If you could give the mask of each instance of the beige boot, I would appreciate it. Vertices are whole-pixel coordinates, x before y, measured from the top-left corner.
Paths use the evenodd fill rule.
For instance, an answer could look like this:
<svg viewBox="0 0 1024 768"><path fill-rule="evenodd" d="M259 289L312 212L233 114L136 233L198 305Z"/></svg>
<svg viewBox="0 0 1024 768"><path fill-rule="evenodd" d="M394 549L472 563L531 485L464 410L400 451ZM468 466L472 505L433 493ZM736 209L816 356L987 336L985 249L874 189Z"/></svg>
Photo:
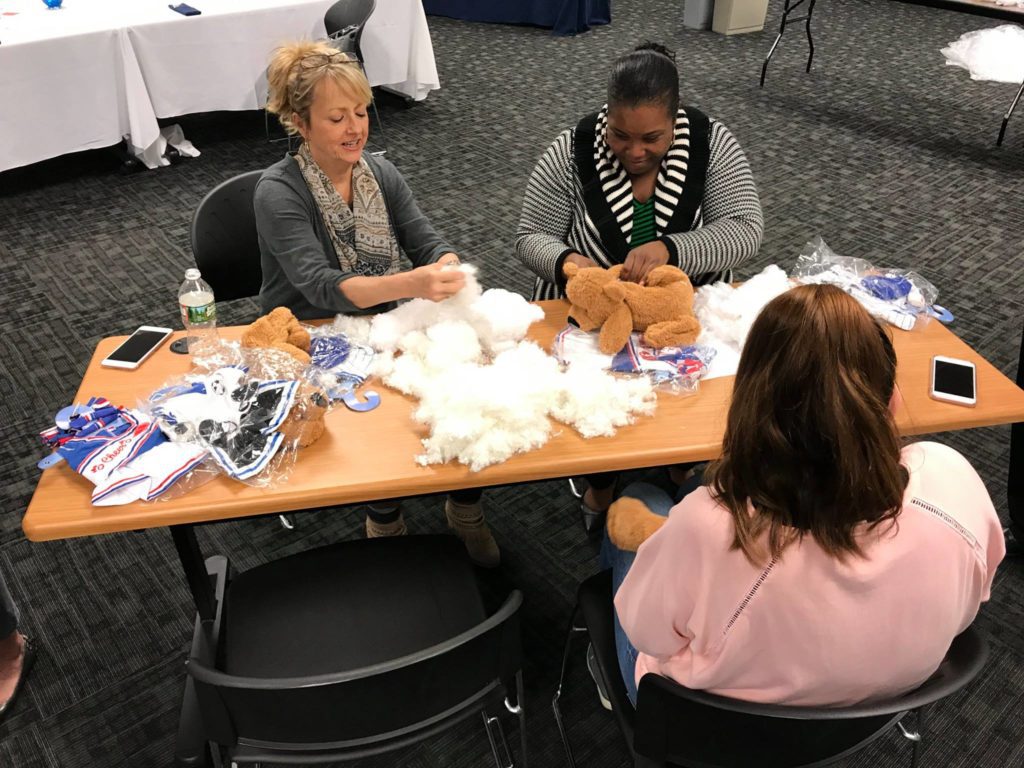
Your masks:
<svg viewBox="0 0 1024 768"><path fill-rule="evenodd" d="M367 539L377 539L387 536L406 536L410 530L406 527L406 518L402 517L400 511L397 517L390 522L378 522L367 515Z"/></svg>
<svg viewBox="0 0 1024 768"><path fill-rule="evenodd" d="M445 512L448 523L458 538L462 539L472 561L479 566L489 568L497 567L500 562L500 550L483 517L482 504L478 502L471 504L458 504L448 498L445 504Z"/></svg>

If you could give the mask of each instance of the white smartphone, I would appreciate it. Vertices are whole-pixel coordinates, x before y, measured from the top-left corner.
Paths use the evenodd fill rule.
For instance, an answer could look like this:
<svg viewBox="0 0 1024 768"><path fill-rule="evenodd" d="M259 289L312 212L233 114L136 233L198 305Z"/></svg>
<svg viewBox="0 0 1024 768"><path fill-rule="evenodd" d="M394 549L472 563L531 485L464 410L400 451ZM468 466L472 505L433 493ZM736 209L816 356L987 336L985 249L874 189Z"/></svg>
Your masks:
<svg viewBox="0 0 1024 768"><path fill-rule="evenodd" d="M930 396L935 399L956 404L972 407L976 405L976 372L975 365L968 361L942 356L933 356L932 361L932 368L930 388Z"/></svg>
<svg viewBox="0 0 1024 768"><path fill-rule="evenodd" d="M132 335L101 361L101 366L125 369L136 369L173 333L172 329L148 326L141 326Z"/></svg>

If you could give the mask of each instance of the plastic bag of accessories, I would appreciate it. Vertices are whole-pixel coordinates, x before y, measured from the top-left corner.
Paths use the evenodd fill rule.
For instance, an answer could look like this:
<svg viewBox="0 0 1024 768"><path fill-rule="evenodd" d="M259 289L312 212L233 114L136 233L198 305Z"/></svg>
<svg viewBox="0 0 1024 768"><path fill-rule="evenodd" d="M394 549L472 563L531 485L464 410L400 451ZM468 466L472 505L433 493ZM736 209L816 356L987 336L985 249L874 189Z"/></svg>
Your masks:
<svg viewBox="0 0 1024 768"><path fill-rule="evenodd" d="M337 401L363 384L369 375L375 356L375 352L372 347L356 342L333 324L306 328L310 335L310 350L311 362L305 373L307 380L324 391L331 401Z"/></svg>
<svg viewBox="0 0 1024 768"><path fill-rule="evenodd" d="M628 343L613 359L611 371L626 373L641 373L647 375L659 390L679 395L693 395L699 391L699 382L705 376L716 353L714 348L703 345L655 348L643 344L640 334L632 334Z"/></svg>
<svg viewBox="0 0 1024 768"><path fill-rule="evenodd" d="M171 441L203 448L209 457L208 466L218 473L247 484L264 487L286 481L301 449L315 442L324 432L324 418L331 403L325 393L304 379L305 365L283 352L273 349L236 349L237 359L225 352L231 346L225 343L218 352L198 361L193 372L167 382L139 406L150 414ZM238 359L236 363L215 368L212 363Z"/></svg>
<svg viewBox="0 0 1024 768"><path fill-rule="evenodd" d="M564 364L585 364L618 373L648 376L658 390L681 395L692 395L698 392L700 379L704 377L716 352L713 348L701 345L678 347L653 348L642 343L642 334L633 333L624 349L614 355L606 355L599 350L599 333L582 331L577 327L568 324L556 337L553 346L554 356Z"/></svg>
<svg viewBox="0 0 1024 768"><path fill-rule="evenodd" d="M807 243L797 258L791 275L803 284L824 283L836 285L858 300L874 317L904 330L920 330L935 316L946 322L952 319L945 310L934 305L939 295L935 286L916 272L877 267L867 260L840 256L833 252L821 237L816 237Z"/></svg>

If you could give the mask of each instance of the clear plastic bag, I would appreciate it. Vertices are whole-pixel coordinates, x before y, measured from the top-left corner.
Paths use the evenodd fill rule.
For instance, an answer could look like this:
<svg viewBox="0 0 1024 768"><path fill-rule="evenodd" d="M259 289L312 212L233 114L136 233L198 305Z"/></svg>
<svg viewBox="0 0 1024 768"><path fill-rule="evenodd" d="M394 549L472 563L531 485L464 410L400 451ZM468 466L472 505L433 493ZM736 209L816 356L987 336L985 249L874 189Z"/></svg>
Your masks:
<svg viewBox="0 0 1024 768"><path fill-rule="evenodd" d="M206 475L225 474L234 479L254 486L265 487L286 481L296 460L299 448L316 441L324 431L324 418L331 403L323 389L306 379L307 366L278 349L244 348L229 342L219 342L204 350L203 356L194 358L195 368L191 373L170 380L140 404L140 409L153 417L171 441L200 445L207 451L209 459L182 488L190 488L209 479Z"/></svg>
<svg viewBox="0 0 1024 768"><path fill-rule="evenodd" d="M692 345L685 347L653 348L642 343L642 333L633 333L624 349L614 355L606 355L599 350L597 332L585 332L574 326L568 325L556 336L553 348L554 356L564 364L583 364L621 374L646 375L658 390L683 395L696 394L699 390L699 381L706 373L717 350L703 345Z"/></svg>
<svg viewBox="0 0 1024 768"><path fill-rule="evenodd" d="M938 297L938 291L935 286L916 272L881 268L864 259L839 256L832 251L822 238L817 236L807 243L799 255L792 271L792 277L805 284L824 283L836 285L854 297L875 317L904 330L920 330L939 312L933 306Z"/></svg>
<svg viewBox="0 0 1024 768"><path fill-rule="evenodd" d="M370 374L376 353L373 348L365 344L356 343L345 333L331 324L317 327L307 327L311 340L310 349L311 363L305 373L306 379L323 390L332 401L337 401L363 384Z"/></svg>

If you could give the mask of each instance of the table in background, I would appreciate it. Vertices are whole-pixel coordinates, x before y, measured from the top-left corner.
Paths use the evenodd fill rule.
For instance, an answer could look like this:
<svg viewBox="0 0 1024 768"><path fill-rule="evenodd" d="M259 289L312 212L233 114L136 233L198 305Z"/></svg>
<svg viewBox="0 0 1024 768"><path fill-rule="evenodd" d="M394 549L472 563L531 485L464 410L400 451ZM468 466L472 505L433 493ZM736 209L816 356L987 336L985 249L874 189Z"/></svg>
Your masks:
<svg viewBox="0 0 1024 768"><path fill-rule="evenodd" d="M218 110L249 110L263 107L266 100L266 66L272 50L288 39L326 37L322 16L333 0L199 0L200 16L186 17L169 10L167 0L66 0L62 9L49 11L40 0L0 0L0 104L0 172L71 152L115 145L126 135L139 151L154 145L160 135L157 119ZM362 42L370 84L383 86L420 101L439 85L426 18L419 0L378 0L376 11L367 23Z"/></svg>
<svg viewBox="0 0 1024 768"><path fill-rule="evenodd" d="M469 21L531 25L552 28L555 35L570 35L588 31L591 25L610 24L610 0L423 0L423 6L427 14L446 16Z"/></svg>
<svg viewBox="0 0 1024 768"><path fill-rule="evenodd" d="M1000 5L993 0L894 0L900 2L953 11L1022 24L1024 24L1024 7ZM784 7L779 31L762 65L760 80L760 87L764 86L768 65L784 34L788 24L804 21L809 53L805 71L810 72L814 51L811 29L811 22L816 0L809 0L806 10L806 15L792 18L789 16L808 0L784 0ZM1024 92L1024 81L1004 115L997 140L997 147L1002 145L1008 123Z"/></svg>

